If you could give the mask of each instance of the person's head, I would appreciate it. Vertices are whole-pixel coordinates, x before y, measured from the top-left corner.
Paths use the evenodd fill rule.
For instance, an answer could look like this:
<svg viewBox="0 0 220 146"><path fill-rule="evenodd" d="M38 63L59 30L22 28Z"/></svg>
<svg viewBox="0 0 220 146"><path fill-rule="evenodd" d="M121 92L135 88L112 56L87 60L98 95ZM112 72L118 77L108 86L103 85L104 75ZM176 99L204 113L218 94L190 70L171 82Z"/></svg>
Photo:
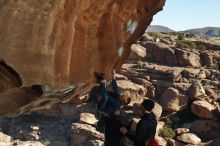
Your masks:
<svg viewBox="0 0 220 146"><path fill-rule="evenodd" d="M142 103L141 106L142 110L146 112L146 111L151 112L153 110L154 106L154 102L153 101L149 99L145 99Z"/></svg>
<svg viewBox="0 0 220 146"><path fill-rule="evenodd" d="M154 107L154 102L152 100L146 99L140 104L137 104L133 106L133 109L134 113L140 116L144 115L146 112L151 112Z"/></svg>
<svg viewBox="0 0 220 146"><path fill-rule="evenodd" d="M120 97L119 95L119 100L121 100L124 105L128 105L131 101L131 98L129 96L125 95L121 95Z"/></svg>

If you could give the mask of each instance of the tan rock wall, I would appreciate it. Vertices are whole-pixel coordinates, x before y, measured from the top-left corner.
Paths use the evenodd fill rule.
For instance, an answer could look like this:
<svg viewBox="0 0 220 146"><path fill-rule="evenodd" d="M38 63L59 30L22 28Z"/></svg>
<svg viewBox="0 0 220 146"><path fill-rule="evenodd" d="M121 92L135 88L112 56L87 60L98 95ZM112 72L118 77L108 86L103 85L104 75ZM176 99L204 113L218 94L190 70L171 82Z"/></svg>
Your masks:
<svg viewBox="0 0 220 146"><path fill-rule="evenodd" d="M131 1L125 0L40 0L0 0L0 60L3 60L17 72L21 78L24 86L35 85L33 84L44 85L49 85L58 89L64 88L70 85L77 85L94 81L94 72L109 72L115 66L120 66L128 56L130 51L130 46L145 30L152 20L152 16L162 8L165 0L133 0Z"/></svg>

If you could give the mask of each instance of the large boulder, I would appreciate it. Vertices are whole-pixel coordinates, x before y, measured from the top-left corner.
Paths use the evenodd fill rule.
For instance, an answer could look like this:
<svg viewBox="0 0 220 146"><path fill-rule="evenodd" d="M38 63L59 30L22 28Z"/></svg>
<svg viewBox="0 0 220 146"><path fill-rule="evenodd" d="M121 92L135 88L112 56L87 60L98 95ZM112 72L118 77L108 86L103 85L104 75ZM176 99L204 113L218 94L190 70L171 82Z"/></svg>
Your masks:
<svg viewBox="0 0 220 146"><path fill-rule="evenodd" d="M220 133L220 123L218 121L210 120L198 120L194 121L191 125L190 131L198 135L203 139L205 140L205 141L214 139L219 137Z"/></svg>
<svg viewBox="0 0 220 146"><path fill-rule="evenodd" d="M195 100L199 100L204 98L205 96L206 98L206 94L204 89L202 85L200 84L202 83L197 82L195 83L193 83L189 88L187 92L188 96L189 94L190 99L194 101Z"/></svg>
<svg viewBox="0 0 220 146"><path fill-rule="evenodd" d="M178 111L183 107L187 105L189 100L188 96L180 93L179 92L177 89L171 87L167 89L162 95L159 99L159 104L163 107L163 111L172 112L176 112Z"/></svg>
<svg viewBox="0 0 220 146"><path fill-rule="evenodd" d="M0 64L6 64L6 70L11 73L3 73L3 79L10 77L8 81L12 81L11 74L16 78L17 83L12 83L0 84L8 87L0 87L0 90L5 90L12 87L38 85L46 86L50 90L59 90L67 88L71 85L74 89L74 93L79 96L86 89L80 87L90 84L95 81L94 72L100 72L109 73L114 67L119 68L129 56L131 45L136 42L139 37L143 34L150 23L154 14L161 10L166 0L135 0L128 2L124 0L121 1L109 0L101 2L98 0L85 0L81 1L75 0L37 0L20 1L8 0L0 2L1 9L0 25L1 30L0 37ZM44 105L48 105L60 102L69 102L66 98L44 101ZM26 103L30 108L24 107L29 111L35 106L42 106L36 101L35 105ZM22 100L28 101L30 98L21 99L11 99L11 103L18 103ZM23 105L22 101L22 105L18 104L14 109L20 109ZM18 113L28 112L25 109ZM0 103L5 102L0 99ZM2 78L1 72L0 77Z"/></svg>
<svg viewBox="0 0 220 146"><path fill-rule="evenodd" d="M193 52L187 51L180 49L176 49L175 52L177 58L178 64L178 65L183 66L188 66L197 67L201 67L200 58L201 57L197 54Z"/></svg>
<svg viewBox="0 0 220 146"><path fill-rule="evenodd" d="M6 143L10 143L12 141L12 137L5 134L1 132L0 133L0 142Z"/></svg>
<svg viewBox="0 0 220 146"><path fill-rule="evenodd" d="M130 81L122 80L118 80L120 81L117 81L119 88L121 94L126 95L130 97L131 97L131 99L132 103L136 103L134 102L138 103L142 102L142 101L145 96L147 92L147 91L144 87L134 83Z"/></svg>
<svg viewBox="0 0 220 146"><path fill-rule="evenodd" d="M197 116L201 118L208 119L215 119L214 115L215 107L211 104L206 101L194 101L191 106L192 112Z"/></svg>
<svg viewBox="0 0 220 146"><path fill-rule="evenodd" d="M177 65L177 58L176 58L174 50L167 45L160 43L158 43L148 42L144 44L144 46L147 50L147 58L148 60L163 64L170 65Z"/></svg>
<svg viewBox="0 0 220 146"><path fill-rule="evenodd" d="M152 111L155 115L158 120L160 119L162 112L163 111L162 106L157 103L155 103L155 105Z"/></svg>
<svg viewBox="0 0 220 146"><path fill-rule="evenodd" d="M135 60L136 61L145 59L146 55L146 48L142 47L142 46L137 44L133 44L131 47L131 52L129 58L129 60Z"/></svg>

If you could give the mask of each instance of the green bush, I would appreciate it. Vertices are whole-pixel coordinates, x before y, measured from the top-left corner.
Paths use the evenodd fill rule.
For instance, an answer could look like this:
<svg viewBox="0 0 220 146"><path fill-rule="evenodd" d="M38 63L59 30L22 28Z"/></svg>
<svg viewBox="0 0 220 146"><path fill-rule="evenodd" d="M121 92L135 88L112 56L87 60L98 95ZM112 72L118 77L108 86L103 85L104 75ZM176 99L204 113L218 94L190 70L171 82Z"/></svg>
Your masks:
<svg viewBox="0 0 220 146"><path fill-rule="evenodd" d="M190 41L186 40L184 41L177 41L176 43L176 47L179 48L187 48L196 49L197 48L197 44L196 46L195 42Z"/></svg>
<svg viewBox="0 0 220 146"><path fill-rule="evenodd" d="M206 50L207 47L205 45L201 44L200 45L196 47L200 50Z"/></svg>
<svg viewBox="0 0 220 146"><path fill-rule="evenodd" d="M161 38L160 33L156 32L148 32L148 35L152 37L153 37L154 40L158 39L156 38Z"/></svg>
<svg viewBox="0 0 220 146"><path fill-rule="evenodd" d="M176 47L179 48L187 48L188 47L185 43L181 41L177 41L176 43Z"/></svg>
<svg viewBox="0 0 220 146"><path fill-rule="evenodd" d="M168 117L165 121L165 124L161 130L160 128L159 134L161 137L172 138L175 136L175 133L173 129L172 128L173 121L171 121Z"/></svg>
<svg viewBox="0 0 220 146"><path fill-rule="evenodd" d="M175 136L175 133L173 129L167 125L166 125L159 131L160 133L160 135L161 137L172 138Z"/></svg>
<svg viewBox="0 0 220 146"><path fill-rule="evenodd" d="M185 37L183 33L181 33L177 35L177 39L180 40L185 40Z"/></svg>

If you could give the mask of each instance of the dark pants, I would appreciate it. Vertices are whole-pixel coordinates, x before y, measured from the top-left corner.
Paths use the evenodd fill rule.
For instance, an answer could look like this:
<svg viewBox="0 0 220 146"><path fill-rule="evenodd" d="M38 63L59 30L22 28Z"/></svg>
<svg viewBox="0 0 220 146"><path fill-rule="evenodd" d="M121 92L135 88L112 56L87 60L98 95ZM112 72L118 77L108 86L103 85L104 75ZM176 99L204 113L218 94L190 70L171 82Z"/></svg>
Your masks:
<svg viewBox="0 0 220 146"><path fill-rule="evenodd" d="M118 119L120 117L116 116L112 115L113 116L109 116L105 118L105 146L120 146L120 141L123 136L124 135L120 132L120 128L122 127L122 125Z"/></svg>

